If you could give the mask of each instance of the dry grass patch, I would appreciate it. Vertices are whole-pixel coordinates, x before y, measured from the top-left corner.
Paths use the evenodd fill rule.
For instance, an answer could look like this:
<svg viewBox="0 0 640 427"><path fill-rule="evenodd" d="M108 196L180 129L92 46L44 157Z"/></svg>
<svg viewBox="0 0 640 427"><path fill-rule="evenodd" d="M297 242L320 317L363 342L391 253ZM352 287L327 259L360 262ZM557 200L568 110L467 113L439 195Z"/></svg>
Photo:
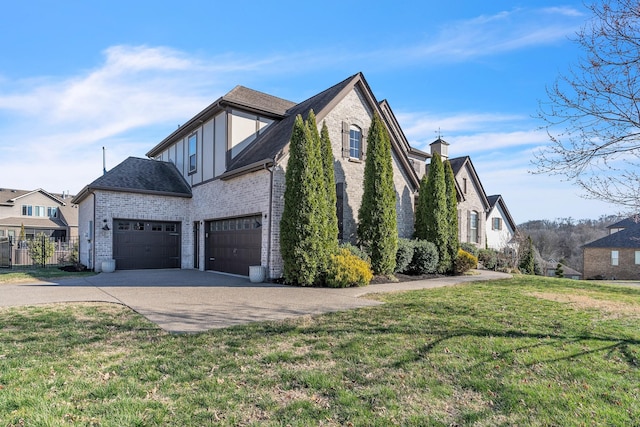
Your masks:
<svg viewBox="0 0 640 427"><path fill-rule="evenodd" d="M597 299L591 296L584 294L572 294L544 292L533 292L526 295L534 296L534 297L556 302L565 303L577 309L593 309L601 311L607 318L616 319L622 317L640 318L640 305L619 301L615 301L603 299Z"/></svg>

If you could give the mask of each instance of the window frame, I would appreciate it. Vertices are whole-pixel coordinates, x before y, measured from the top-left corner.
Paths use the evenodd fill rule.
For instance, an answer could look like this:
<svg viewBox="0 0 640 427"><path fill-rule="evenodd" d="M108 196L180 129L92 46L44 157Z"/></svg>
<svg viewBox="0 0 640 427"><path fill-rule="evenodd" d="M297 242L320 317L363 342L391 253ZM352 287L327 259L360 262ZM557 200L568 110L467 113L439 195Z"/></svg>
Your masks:
<svg viewBox="0 0 640 427"><path fill-rule="evenodd" d="M363 133L360 127L354 125L350 125L349 130L349 158L361 160L362 158L362 147ZM357 134L357 138L353 137Z"/></svg>
<svg viewBox="0 0 640 427"><path fill-rule="evenodd" d="M470 229L469 231L470 237L470 241L473 243L478 243L479 241L479 213L476 211L471 211L470 213L469 224ZM475 222L474 220L475 217Z"/></svg>
<svg viewBox="0 0 640 427"><path fill-rule="evenodd" d="M640 264L640 251L635 251L635 264L638 265Z"/></svg>
<svg viewBox="0 0 640 427"><path fill-rule="evenodd" d="M498 231L502 230L502 218L497 217L493 217L492 220L492 230L498 230Z"/></svg>
<svg viewBox="0 0 640 427"><path fill-rule="evenodd" d="M191 174L197 172L197 159L198 143L197 132L190 135L187 139L188 161L188 173Z"/></svg>
<svg viewBox="0 0 640 427"><path fill-rule="evenodd" d="M611 265L614 266L618 266L619 264L619 251L617 250L612 250L611 253Z"/></svg>
<svg viewBox="0 0 640 427"><path fill-rule="evenodd" d="M33 216L33 205L22 205L22 210L21 208L22 216Z"/></svg>

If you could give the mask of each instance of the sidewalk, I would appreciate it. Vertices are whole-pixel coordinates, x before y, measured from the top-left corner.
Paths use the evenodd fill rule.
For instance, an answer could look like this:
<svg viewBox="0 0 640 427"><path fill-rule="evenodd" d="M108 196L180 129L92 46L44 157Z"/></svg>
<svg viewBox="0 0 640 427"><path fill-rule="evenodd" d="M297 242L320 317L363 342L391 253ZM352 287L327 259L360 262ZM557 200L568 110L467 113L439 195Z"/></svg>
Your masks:
<svg viewBox="0 0 640 427"><path fill-rule="evenodd" d="M377 305L382 303L361 297L370 294L425 289L471 282L510 278L508 274L482 270L475 275L447 277L396 283L374 284L366 287L340 289L295 287L266 283L258 284L250 283L248 278L194 270L143 270L121 271L74 279L66 279L52 282L0 285L0 307L75 302L106 302L126 305L168 332L198 332L258 321L275 320L307 315L311 315Z"/></svg>

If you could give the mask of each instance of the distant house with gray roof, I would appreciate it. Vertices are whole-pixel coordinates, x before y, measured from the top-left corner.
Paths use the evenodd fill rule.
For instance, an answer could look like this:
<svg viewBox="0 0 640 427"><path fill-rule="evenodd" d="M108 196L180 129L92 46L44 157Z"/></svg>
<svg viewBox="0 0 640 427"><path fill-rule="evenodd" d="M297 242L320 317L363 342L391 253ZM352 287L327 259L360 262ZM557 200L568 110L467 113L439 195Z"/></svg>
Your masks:
<svg viewBox="0 0 640 427"><path fill-rule="evenodd" d="M258 265L264 267L268 278L281 278L280 227L289 143L296 114L307 116L311 109L315 112L318 125L327 124L333 148L340 240L355 241L357 213L362 199L364 163L367 152L367 133L374 113L379 114L389 131L391 138L398 232L401 237L413 237L414 202L428 154L410 146L388 103L376 99L362 73L358 73L304 101L296 103L240 86L236 87L190 119L149 151L146 159L129 158L85 187L73 200L79 204L80 261L99 272L103 263L115 259L117 269L162 268L192 268L247 275L249 266Z"/></svg>
<svg viewBox="0 0 640 427"><path fill-rule="evenodd" d="M608 227L610 234L583 246L584 278L589 279L640 280L640 223L634 218L627 218Z"/></svg>
<svg viewBox="0 0 640 427"><path fill-rule="evenodd" d="M25 238L29 239L41 233L60 241L67 241L78 236L78 207L71 202L72 198L67 194L59 194L51 193L42 189L30 190L23 190L4 188L0 188L0 237L7 237L15 241L19 238L23 226L25 233Z"/></svg>

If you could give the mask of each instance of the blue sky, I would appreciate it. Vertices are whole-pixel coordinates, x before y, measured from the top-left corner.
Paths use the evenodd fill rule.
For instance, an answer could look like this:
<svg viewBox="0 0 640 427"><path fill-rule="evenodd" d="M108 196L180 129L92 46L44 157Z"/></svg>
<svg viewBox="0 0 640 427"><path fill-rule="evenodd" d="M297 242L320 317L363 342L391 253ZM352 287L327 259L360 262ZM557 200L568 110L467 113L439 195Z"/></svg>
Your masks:
<svg viewBox="0 0 640 427"><path fill-rule="evenodd" d="M581 1L507 1L391 2L374 6L371 1L277 2L186 1L177 2L67 1L10 2L3 5L0 24L0 187L76 193L102 173L102 146L106 147L107 170L129 156L143 157L147 151L185 121L238 84L297 102L304 100L361 70L377 98L388 100L412 146L426 151L439 132L450 145L450 157L470 155L488 195L502 194L517 224L531 219L590 218L617 212L616 207L579 197L580 190L554 176L531 175L533 153L549 142L535 117L539 100L545 99L545 88L581 54L570 38L590 18Z"/></svg>

